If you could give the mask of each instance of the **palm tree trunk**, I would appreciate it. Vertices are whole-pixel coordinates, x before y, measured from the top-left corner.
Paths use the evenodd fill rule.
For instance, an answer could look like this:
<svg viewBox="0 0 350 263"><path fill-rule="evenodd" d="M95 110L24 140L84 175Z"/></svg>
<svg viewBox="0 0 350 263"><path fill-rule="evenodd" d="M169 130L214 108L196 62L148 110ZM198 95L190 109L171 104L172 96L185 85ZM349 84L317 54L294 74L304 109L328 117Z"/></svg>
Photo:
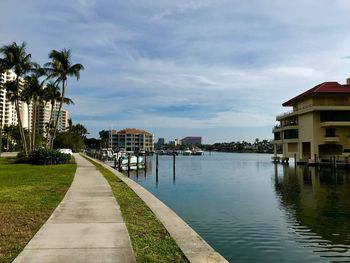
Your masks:
<svg viewBox="0 0 350 263"><path fill-rule="evenodd" d="M28 156L28 152L26 140L23 127L21 117L20 115L19 102L17 98L15 101L15 108L16 108L18 124L21 138L22 142L23 149L25 153L25 156Z"/></svg>
<svg viewBox="0 0 350 263"><path fill-rule="evenodd" d="M37 98L35 98L33 105L33 109L32 113L33 111L32 122L32 149L33 151L36 147L36 142L35 144L36 136L36 119L37 103Z"/></svg>
<svg viewBox="0 0 350 263"><path fill-rule="evenodd" d="M29 147L29 151L32 151L33 148L31 135L30 126L30 103L28 103L27 106L27 111L28 117L27 115L28 121L28 131Z"/></svg>
<svg viewBox="0 0 350 263"><path fill-rule="evenodd" d="M15 108L16 108L18 124L21 138L22 142L23 149L26 157L28 156L28 152L26 140L24 131L20 114L19 103L19 96L18 91L20 90L19 77L17 74L16 81L16 86L17 90L15 93Z"/></svg>
<svg viewBox="0 0 350 263"><path fill-rule="evenodd" d="M0 155L1 157L2 149L2 137L3 139L2 132L2 119L0 119Z"/></svg>
<svg viewBox="0 0 350 263"><path fill-rule="evenodd" d="M7 151L9 151L10 143L10 133L8 133L7 136L7 146L6 147Z"/></svg>
<svg viewBox="0 0 350 263"><path fill-rule="evenodd" d="M49 121L46 131L47 138L46 139L46 146L49 147L50 145L51 139L50 134L51 130L51 126L53 111L55 102L53 101L51 104L51 108Z"/></svg>
<svg viewBox="0 0 350 263"><path fill-rule="evenodd" d="M64 100L65 94L66 84L67 80L63 80L62 85L62 89L61 100L59 105L59 109L57 113L56 121L54 127L53 135L51 139L51 149L53 149L53 144L57 131L57 127L61 111Z"/></svg>

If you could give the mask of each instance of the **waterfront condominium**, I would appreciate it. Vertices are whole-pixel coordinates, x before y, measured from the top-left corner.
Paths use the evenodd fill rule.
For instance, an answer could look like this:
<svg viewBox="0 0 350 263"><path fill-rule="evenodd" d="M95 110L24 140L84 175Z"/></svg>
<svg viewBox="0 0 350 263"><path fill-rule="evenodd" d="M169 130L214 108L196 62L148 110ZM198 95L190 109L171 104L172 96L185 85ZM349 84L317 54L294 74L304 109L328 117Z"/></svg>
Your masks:
<svg viewBox="0 0 350 263"><path fill-rule="evenodd" d="M143 130L139 130L134 128L127 128L119 131L115 130L110 130L109 133L108 147L119 150L124 149L127 151L132 151L137 152L143 150L147 152L154 152L154 141L153 134Z"/></svg>
<svg viewBox="0 0 350 263"><path fill-rule="evenodd" d="M0 91L0 123L1 127L13 125L18 125L18 118L14 102L10 101L7 97L7 91L3 87ZM32 110L31 105L27 105L25 102L20 102L19 105L21 121L24 128L30 127L29 123L31 122L31 118ZM10 81L14 81L16 78L16 74L10 70L0 74L0 85ZM23 85L23 78L20 79L20 84Z"/></svg>
<svg viewBox="0 0 350 263"><path fill-rule="evenodd" d="M18 125L18 118L14 102L10 101L6 89L2 88L0 91L0 123L1 127L13 125ZM51 104L49 103L38 105L36 116L36 130L45 131L48 123L50 119L51 109ZM32 129L33 111L33 107L32 103L28 105L20 100L19 104L21 121L24 129ZM70 116L68 111L62 110L59 118L58 127L59 132L65 131L69 126L69 120ZM10 81L14 81L16 78L16 74L10 70L0 74L0 85ZM57 101L54 105L52 120L53 122L57 116L59 105ZM24 83L24 79L20 79L21 87Z"/></svg>
<svg viewBox="0 0 350 263"><path fill-rule="evenodd" d="M332 156L347 155L350 153L350 79L348 79L346 84L340 84L336 82L328 82L322 83L293 98L282 104L284 107L292 107L292 111L283 114L276 117L279 124L273 128L274 138L275 156L277 145L282 145L282 149L283 157L291 157L296 156L298 162L312 163L319 158L324 159L328 159Z"/></svg>

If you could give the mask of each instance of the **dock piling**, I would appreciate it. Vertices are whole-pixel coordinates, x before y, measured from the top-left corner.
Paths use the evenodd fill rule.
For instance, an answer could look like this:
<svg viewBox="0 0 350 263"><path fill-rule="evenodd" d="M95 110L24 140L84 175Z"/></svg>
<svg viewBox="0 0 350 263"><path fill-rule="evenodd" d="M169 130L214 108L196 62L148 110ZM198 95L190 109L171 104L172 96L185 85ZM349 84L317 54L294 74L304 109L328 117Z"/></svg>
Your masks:
<svg viewBox="0 0 350 263"><path fill-rule="evenodd" d="M158 152L156 155L156 182L158 182Z"/></svg>
<svg viewBox="0 0 350 263"><path fill-rule="evenodd" d="M175 181L176 171L176 156L177 155L173 154L173 181Z"/></svg>

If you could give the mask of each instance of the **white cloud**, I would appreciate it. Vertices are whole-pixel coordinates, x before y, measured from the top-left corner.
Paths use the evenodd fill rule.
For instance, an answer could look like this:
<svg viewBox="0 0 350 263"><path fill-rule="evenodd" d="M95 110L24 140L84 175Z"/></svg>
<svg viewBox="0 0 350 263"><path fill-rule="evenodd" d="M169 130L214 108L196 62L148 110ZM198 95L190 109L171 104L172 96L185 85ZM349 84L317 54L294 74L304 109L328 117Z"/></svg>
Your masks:
<svg viewBox="0 0 350 263"><path fill-rule="evenodd" d="M290 98L323 81L343 81L350 76L350 61L346 59L350 54L348 31L350 4L347 0L336 0L330 5L328 0L296 1L264 1L260 0L244 1L233 0L201 1L99 1L87 0L51 2L40 0L28 2L15 0L0 2L0 10L12 10L17 7L17 16L4 12L0 18L1 44L26 40L34 58L42 63L47 61L47 53L54 48L72 48L74 61L83 63L86 68L79 82L69 81L68 95L75 100L76 105L70 108L73 116L77 116L94 129L102 129L110 123L126 126L139 126L201 128L263 126L273 125L275 115L284 111L281 104Z"/></svg>

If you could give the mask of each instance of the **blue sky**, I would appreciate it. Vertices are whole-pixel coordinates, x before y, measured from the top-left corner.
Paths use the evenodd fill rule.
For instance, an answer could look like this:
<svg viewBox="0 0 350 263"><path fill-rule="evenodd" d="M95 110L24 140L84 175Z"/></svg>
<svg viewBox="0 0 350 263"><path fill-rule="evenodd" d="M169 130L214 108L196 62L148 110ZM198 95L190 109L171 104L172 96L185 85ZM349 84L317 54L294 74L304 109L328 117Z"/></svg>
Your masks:
<svg viewBox="0 0 350 263"><path fill-rule="evenodd" d="M0 0L0 46L15 41L27 41L28 50L37 62L44 63L50 50L68 48L72 50L74 62L82 63L86 67L79 82L69 79L68 96L75 101L75 106L69 107L74 123L83 123L93 136L97 136L99 130L112 128L121 129L128 127L142 128L154 133L155 137L180 138L189 135L203 136L204 142L210 143L215 142L272 138L271 129L275 124L275 116L290 109L283 109L281 103L323 81L337 81L343 84L350 75L350 0L298 0L294 1L280 0L265 1L261 0L240 1L236 0L161 1L131 0L127 1L105 0L64 0L56 1L32 0L28 1L12 0Z"/></svg>

